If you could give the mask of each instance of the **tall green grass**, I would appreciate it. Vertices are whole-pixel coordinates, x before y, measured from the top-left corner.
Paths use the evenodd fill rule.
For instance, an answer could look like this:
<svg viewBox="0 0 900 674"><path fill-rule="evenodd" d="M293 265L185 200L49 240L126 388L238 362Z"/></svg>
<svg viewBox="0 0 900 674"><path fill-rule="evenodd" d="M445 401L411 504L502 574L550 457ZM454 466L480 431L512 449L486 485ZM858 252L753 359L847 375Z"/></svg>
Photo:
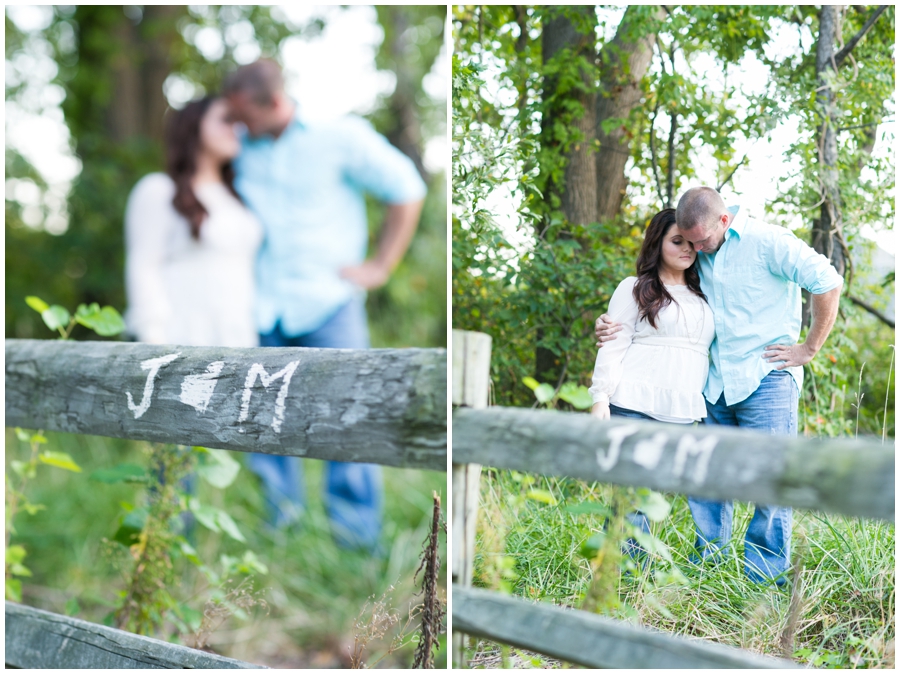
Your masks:
<svg viewBox="0 0 900 674"><path fill-rule="evenodd" d="M431 519L432 491L446 493L445 473L385 468L384 556L380 558L339 548L333 543L322 501L323 462L309 460L304 462L308 509L300 527L284 531L271 531L264 522L265 511L259 480L246 468L226 490L217 490L201 482L197 490L200 500L224 508L236 522L247 539L246 545L198 526L196 545L202 559L212 564L223 554L236 555L250 548L270 571L257 579L258 596L268 603L268 612L257 606L246 618L231 617L208 641L216 652L249 661L284 667L329 667L346 665L345 648L352 646L356 620L367 599L384 595L405 619L409 606L417 601L413 578ZM69 453L84 470L81 474L46 469L30 487L30 499L47 507L35 515L19 514L15 541L28 549L27 563L34 575L24 583L24 602L59 613L78 609L77 617L101 623L123 585L101 540L111 538L117 527L121 501L134 502L139 487L125 484L102 484L88 480L91 471L125 462L144 463L139 443L105 438L49 433L50 449ZM210 593L204 579L189 564L180 568L178 598L201 612ZM390 655L382 664L408 667L413 655L411 646ZM7 465L23 451L13 433L6 431ZM370 663L388 651L388 643L371 643L367 654Z"/></svg>
<svg viewBox="0 0 900 674"><path fill-rule="evenodd" d="M799 573L784 590L752 584L743 574L742 538L753 512L751 504L735 504L734 538L727 559L717 566L694 566L689 560L694 541L693 523L684 496L665 495L674 507L667 520L652 525L653 534L667 545L674 561L670 564L656 558L641 571L617 580L619 596L624 606L615 612L616 617L676 634L726 644L822 667L893 667L895 541L893 524L827 515L817 512L794 510L793 557ZM476 549L475 583L531 599L579 607L591 582L591 563L579 553L584 540L603 528L602 517L567 513L566 507L585 501L610 502L614 487L563 478L536 477L510 471L484 470L481 509ZM495 648L482 641L481 651ZM792 592L796 592L795 609L791 609Z"/></svg>

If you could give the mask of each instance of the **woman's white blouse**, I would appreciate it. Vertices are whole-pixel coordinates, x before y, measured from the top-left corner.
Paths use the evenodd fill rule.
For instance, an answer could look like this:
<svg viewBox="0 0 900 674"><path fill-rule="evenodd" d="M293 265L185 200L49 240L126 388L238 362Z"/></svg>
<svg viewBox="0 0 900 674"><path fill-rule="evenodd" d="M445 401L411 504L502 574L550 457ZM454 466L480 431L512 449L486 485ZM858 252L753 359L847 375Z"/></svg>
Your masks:
<svg viewBox="0 0 900 674"><path fill-rule="evenodd" d="M221 183L206 183L195 188L195 193L209 212L201 225L199 241L192 238L188 221L173 207L174 183L166 174L154 173L141 178L130 194L125 213L126 243L126 284L128 307L125 318L129 331L141 342L204 346L258 346L254 311L255 289L255 262L263 234L259 220Z"/></svg>
<svg viewBox="0 0 900 674"><path fill-rule="evenodd" d="M707 303L683 285L665 285L674 301L657 314L657 328L653 328L647 320L639 318L640 311L632 292L637 277L628 277L619 284L611 299L608 312L611 319L622 324L622 329L598 351L590 392L595 402L608 402L619 407L641 412L661 421L686 423L706 417L706 407L702 391L706 382L709 365L709 348L715 333L713 315Z"/></svg>

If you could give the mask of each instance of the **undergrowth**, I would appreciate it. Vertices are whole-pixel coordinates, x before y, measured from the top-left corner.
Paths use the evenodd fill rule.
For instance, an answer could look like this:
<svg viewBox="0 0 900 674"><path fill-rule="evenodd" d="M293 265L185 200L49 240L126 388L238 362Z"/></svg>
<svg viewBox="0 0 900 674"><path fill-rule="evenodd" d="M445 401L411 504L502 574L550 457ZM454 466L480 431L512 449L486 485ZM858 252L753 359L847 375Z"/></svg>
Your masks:
<svg viewBox="0 0 900 674"><path fill-rule="evenodd" d="M890 668L894 666L894 588L895 548L894 525L885 522L842 517L809 511L794 510L793 547L794 575L784 590L751 583L743 574L742 536L753 513L751 504L736 503L733 538L727 559L717 566L696 566L689 561L694 541L693 522L684 496L667 494L672 510L668 517L651 525L653 534L666 547L643 570L632 565L630 576L616 570L610 585L618 600L598 612L676 634L726 644L819 667L846 668ZM583 608L598 570L589 559L597 550L589 542L604 530L604 515L579 513L585 503L609 504L628 490L566 478L538 477L510 471L484 469L475 565L475 584L530 599ZM494 647L482 641L475 659ZM536 666L531 655L518 666Z"/></svg>

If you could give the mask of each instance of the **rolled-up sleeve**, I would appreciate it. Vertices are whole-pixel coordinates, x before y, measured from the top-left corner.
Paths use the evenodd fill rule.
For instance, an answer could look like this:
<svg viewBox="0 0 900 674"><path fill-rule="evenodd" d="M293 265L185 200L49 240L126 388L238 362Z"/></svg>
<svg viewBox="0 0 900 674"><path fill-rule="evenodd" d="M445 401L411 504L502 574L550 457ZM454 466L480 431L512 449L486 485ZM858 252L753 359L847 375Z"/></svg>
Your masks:
<svg viewBox="0 0 900 674"><path fill-rule="evenodd" d="M843 284L843 279L828 259L800 240L787 229L773 235L770 245L771 253L768 257L771 273L794 282L814 295L823 294Z"/></svg>
<svg viewBox="0 0 900 674"><path fill-rule="evenodd" d="M639 317L639 308L633 296L633 289L636 278L630 277L621 282L612 296L607 313L613 321L621 323L622 327L613 340L604 343L603 347L598 349L592 380L592 385L589 390L594 403L608 402L618 386L623 374L623 363L626 353L632 342Z"/></svg>
<svg viewBox="0 0 900 674"><path fill-rule="evenodd" d="M389 204L398 204L418 201L425 197L427 189L413 161L390 143L387 139L376 131L364 119L349 117L343 121L342 127L345 133L344 139L346 150L345 176L356 186Z"/></svg>

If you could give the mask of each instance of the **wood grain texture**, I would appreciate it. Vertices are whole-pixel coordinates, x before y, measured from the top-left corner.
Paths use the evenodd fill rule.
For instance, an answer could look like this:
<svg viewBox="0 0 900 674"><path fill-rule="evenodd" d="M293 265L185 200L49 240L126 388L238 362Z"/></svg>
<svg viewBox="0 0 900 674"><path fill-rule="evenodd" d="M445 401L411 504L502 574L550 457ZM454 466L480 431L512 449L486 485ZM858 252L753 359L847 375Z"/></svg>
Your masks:
<svg viewBox="0 0 900 674"><path fill-rule="evenodd" d="M259 666L99 625L6 601L5 614L5 661L7 668L106 669L156 668L221 669L260 668Z"/></svg>
<svg viewBox="0 0 900 674"><path fill-rule="evenodd" d="M582 611L570 610L547 604L534 604L521 599L483 590L464 588L454 585L452 591L452 618L454 630L538 652L558 659L592 668L638 669L707 668L745 668L768 669L799 668L794 662L759 655L731 647L678 637L653 630L637 627Z"/></svg>
<svg viewBox="0 0 900 674"><path fill-rule="evenodd" d="M771 435L716 426L680 426L619 418L601 422L586 414L493 407L485 410L457 409L453 417L453 461L474 463L547 475L565 475L587 480L638 486L720 500L734 499L773 505L791 506L894 521L894 442L882 445L880 439L805 439Z"/></svg>
<svg viewBox="0 0 900 674"><path fill-rule="evenodd" d="M445 471L447 455L446 351L442 349L336 349L191 347L105 342L72 342L7 339L6 344L6 425L28 428L333 460ZM157 360L178 354L168 362Z"/></svg>

